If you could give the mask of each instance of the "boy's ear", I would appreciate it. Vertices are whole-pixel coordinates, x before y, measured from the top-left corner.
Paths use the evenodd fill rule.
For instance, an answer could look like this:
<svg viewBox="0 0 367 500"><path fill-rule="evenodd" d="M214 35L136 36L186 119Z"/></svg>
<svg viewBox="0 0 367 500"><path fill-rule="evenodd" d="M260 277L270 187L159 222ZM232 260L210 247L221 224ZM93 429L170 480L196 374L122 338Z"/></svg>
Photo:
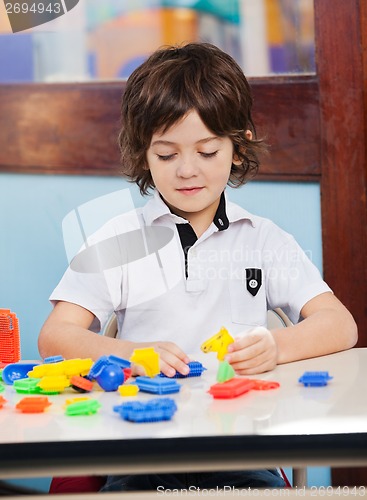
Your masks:
<svg viewBox="0 0 367 500"><path fill-rule="evenodd" d="M237 153L234 153L233 156L232 162L233 164L238 166L242 164L243 161L238 157Z"/></svg>
<svg viewBox="0 0 367 500"><path fill-rule="evenodd" d="M233 158L233 164L237 165L241 165L243 161L243 160L239 158L238 154L235 152L234 151ZM245 134L247 139L250 140L252 140L253 135L251 131L250 130L246 130ZM245 149L241 148L241 153L245 153Z"/></svg>

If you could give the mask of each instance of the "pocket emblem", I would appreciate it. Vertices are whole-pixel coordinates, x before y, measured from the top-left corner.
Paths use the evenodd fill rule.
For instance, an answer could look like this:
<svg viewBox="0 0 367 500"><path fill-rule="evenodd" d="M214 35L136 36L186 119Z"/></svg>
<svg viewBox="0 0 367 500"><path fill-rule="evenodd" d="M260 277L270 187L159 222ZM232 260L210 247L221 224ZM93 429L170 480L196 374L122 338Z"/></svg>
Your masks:
<svg viewBox="0 0 367 500"><path fill-rule="evenodd" d="M247 268L246 271L246 286L248 291L251 295L256 296L262 284L262 273L261 269L255 268Z"/></svg>

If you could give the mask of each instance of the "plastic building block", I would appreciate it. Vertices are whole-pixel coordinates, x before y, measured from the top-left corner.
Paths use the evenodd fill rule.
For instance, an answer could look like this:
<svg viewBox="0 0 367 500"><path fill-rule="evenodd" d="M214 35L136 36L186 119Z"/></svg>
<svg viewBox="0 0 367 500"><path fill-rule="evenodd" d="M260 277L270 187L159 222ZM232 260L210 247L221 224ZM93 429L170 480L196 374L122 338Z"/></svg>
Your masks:
<svg viewBox="0 0 367 500"><path fill-rule="evenodd" d="M131 377L132 373L132 369L130 368L123 368L124 378L124 382L125 382Z"/></svg>
<svg viewBox="0 0 367 500"><path fill-rule="evenodd" d="M237 397L252 390L262 390L260 391L276 389L280 387L279 383L275 381L268 381L264 380L243 378L236 377L222 383L218 383L210 387L208 392L213 395L214 398L219 399L228 399Z"/></svg>
<svg viewBox="0 0 367 500"><path fill-rule="evenodd" d="M38 384L41 379L31 378L25 378L23 379L15 380L13 384L14 389L17 393L32 394L37 394L41 392L41 390Z"/></svg>
<svg viewBox="0 0 367 500"><path fill-rule="evenodd" d="M187 375L183 375L180 373L176 372L176 374L172 377L166 377L166 375L161 372L159 375L160 377L173 378L183 378L196 377L201 376L201 374L207 369L198 361L190 361L187 365L189 366L190 370L188 374Z"/></svg>
<svg viewBox="0 0 367 500"><path fill-rule="evenodd" d="M147 422L157 422L170 420L176 411L177 407L174 401L169 398L165 398L161 399L154 399L144 403L140 402L129 402L113 407L114 411L120 414L121 418L128 421L140 423Z"/></svg>
<svg viewBox="0 0 367 500"><path fill-rule="evenodd" d="M101 356L92 366L87 376L88 379L97 381L101 388L107 391L114 391L131 376L131 365L130 361L124 359L113 355L108 356Z"/></svg>
<svg viewBox="0 0 367 500"><path fill-rule="evenodd" d="M70 382L68 378L64 375L58 375L54 376L46 376L42 377L40 381L38 382L38 386L43 394L57 394L62 392L66 388L70 386Z"/></svg>
<svg viewBox="0 0 367 500"><path fill-rule="evenodd" d="M150 377L154 377L160 373L159 362L159 354L155 351L153 347L143 348L134 350L131 357L130 356L130 361L144 368L146 376Z"/></svg>
<svg viewBox="0 0 367 500"><path fill-rule="evenodd" d="M234 342L233 337L229 333L227 329L221 326L221 329L214 335L206 341L201 345L201 349L204 353L213 352L217 352L217 358L219 361L223 361L228 349L228 345Z"/></svg>
<svg viewBox="0 0 367 500"><path fill-rule="evenodd" d="M93 365L93 360L89 358L85 358L81 359L77 358L75 359L71 359L60 362L63 368L63 372L66 376L71 377L74 375L78 375L83 376L88 374L92 365Z"/></svg>
<svg viewBox="0 0 367 500"><path fill-rule="evenodd" d="M218 383L222 383L227 381L230 380L235 377L235 372L233 368L228 362L224 360L219 363L219 365L216 379Z"/></svg>
<svg viewBox="0 0 367 500"><path fill-rule="evenodd" d="M73 389L79 392L85 393L86 392L91 392L93 389L93 382L89 380L84 377L77 375L71 376L70 383Z"/></svg>
<svg viewBox="0 0 367 500"><path fill-rule="evenodd" d="M50 363L54 363L64 361L64 360L63 356L59 355L54 355L56 356L52 356L45 358L44 358L43 362L46 364Z"/></svg>
<svg viewBox="0 0 367 500"><path fill-rule="evenodd" d="M64 371L63 362L57 362L59 363L40 364L35 366L32 370L28 372L28 377L33 378L41 378L45 376L52 376L63 375Z"/></svg>
<svg viewBox="0 0 367 500"><path fill-rule="evenodd" d="M0 396L0 409L6 404L7 400L1 395Z"/></svg>
<svg viewBox="0 0 367 500"><path fill-rule="evenodd" d="M121 370L130 368L131 364L129 361L112 355L108 356L104 355L97 359L91 368L88 374L88 379L96 379L102 372L105 367L111 365L118 365Z"/></svg>
<svg viewBox="0 0 367 500"><path fill-rule="evenodd" d="M98 401L94 399L89 399L84 401L80 401L67 405L64 413L68 416L91 415L96 414L99 409L102 405Z"/></svg>
<svg viewBox="0 0 367 500"><path fill-rule="evenodd" d="M102 367L95 379L102 389L107 392L116 391L121 384L123 384L125 376L121 366L113 363L109 363Z"/></svg>
<svg viewBox="0 0 367 500"><path fill-rule="evenodd" d="M255 385L254 381L248 379L236 378L232 379L222 383L218 383L211 386L208 392L216 399L229 399L237 397L254 389Z"/></svg>
<svg viewBox="0 0 367 500"><path fill-rule="evenodd" d="M139 391L139 387L135 384L129 384L125 385L122 385L118 387L118 392L119 392L121 396L136 396Z"/></svg>
<svg viewBox="0 0 367 500"><path fill-rule="evenodd" d="M88 397L75 397L71 399L67 399L65 402L65 407L71 404L78 403L76 402L87 401L91 399Z"/></svg>
<svg viewBox="0 0 367 500"><path fill-rule="evenodd" d="M179 392L182 386L174 379L168 378L164 378L157 376L153 378L146 376L138 376L135 381L141 391L144 392L160 394L167 394Z"/></svg>
<svg viewBox="0 0 367 500"><path fill-rule="evenodd" d="M112 363L117 364L122 368L129 368L131 367L131 363L130 361L120 357L113 355L109 355L108 358L109 362Z"/></svg>
<svg viewBox="0 0 367 500"><path fill-rule="evenodd" d="M37 396L35 397L24 397L17 403L16 408L24 413L40 413L44 411L47 407L51 405L47 397L43 396Z"/></svg>
<svg viewBox="0 0 367 500"><path fill-rule="evenodd" d="M6 389L5 388L4 384L0 382L0 392L2 392Z"/></svg>
<svg viewBox="0 0 367 500"><path fill-rule="evenodd" d="M3 381L7 384L12 385L14 381L20 379L27 378L29 372L33 370L39 363L24 363L18 362L20 363L12 363L5 366L2 373Z"/></svg>
<svg viewBox="0 0 367 500"><path fill-rule="evenodd" d="M280 385L278 382L274 381L260 380L256 379L252 379L252 383L253 381L255 385L253 389L256 390L270 390L275 389L280 387Z"/></svg>
<svg viewBox="0 0 367 500"><path fill-rule="evenodd" d="M0 368L0 381L4 380L2 378L2 374L3 368Z"/></svg>
<svg viewBox="0 0 367 500"><path fill-rule="evenodd" d="M298 381L307 387L318 387L327 385L328 381L332 379L333 377L329 375L330 374L326 371L317 371L313 372L309 371L310 372L304 372L304 374L300 377Z"/></svg>
<svg viewBox="0 0 367 500"><path fill-rule="evenodd" d="M102 372L103 368L109 364L108 356L101 356L101 357L97 359L91 367L89 372L87 375L89 379L96 379L97 376Z"/></svg>
<svg viewBox="0 0 367 500"><path fill-rule="evenodd" d="M64 375L68 377L72 377L74 375L79 375L83 376L88 374L93 364L93 360L89 358L81 359L77 358L75 359L66 360L59 362L43 364L34 367L28 374L29 377L40 378L47 376L51 376Z"/></svg>
<svg viewBox="0 0 367 500"><path fill-rule="evenodd" d="M20 352L20 341L19 322L16 314L7 309L0 309L0 361L6 363L16 363L21 359Z"/></svg>

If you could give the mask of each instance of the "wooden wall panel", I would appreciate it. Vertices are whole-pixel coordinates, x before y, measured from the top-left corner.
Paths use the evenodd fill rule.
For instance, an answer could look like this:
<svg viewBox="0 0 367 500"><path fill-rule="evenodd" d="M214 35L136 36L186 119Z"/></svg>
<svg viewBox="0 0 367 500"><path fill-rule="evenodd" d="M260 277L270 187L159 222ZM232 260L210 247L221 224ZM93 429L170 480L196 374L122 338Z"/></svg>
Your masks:
<svg viewBox="0 0 367 500"><path fill-rule="evenodd" d="M104 83L0 85L0 172L44 173L53 174L119 175L119 154L116 140L120 122L120 103L123 90L123 82ZM272 148L272 154L265 160L259 178L276 179L316 179L319 174L319 132L317 86L315 78L306 76L297 78L266 78L253 80L255 103L254 115L260 134L265 135Z"/></svg>
<svg viewBox="0 0 367 500"><path fill-rule="evenodd" d="M321 146L321 197L323 236L323 254L325 278L337 295L353 313L359 328L359 346L367 346L367 201L366 122L367 100L366 94L367 46L367 6L365 0L315 0L317 62L320 92ZM332 470L333 486L354 485L367 485L367 468L352 469L340 468Z"/></svg>

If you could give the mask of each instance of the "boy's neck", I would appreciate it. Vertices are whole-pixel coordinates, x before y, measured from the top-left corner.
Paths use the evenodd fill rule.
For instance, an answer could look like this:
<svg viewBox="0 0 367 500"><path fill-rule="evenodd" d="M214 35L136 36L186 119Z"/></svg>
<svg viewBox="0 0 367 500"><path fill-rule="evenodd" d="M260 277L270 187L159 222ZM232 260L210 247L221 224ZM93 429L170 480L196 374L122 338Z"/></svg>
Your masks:
<svg viewBox="0 0 367 500"><path fill-rule="evenodd" d="M217 211L220 201L220 197L215 203L201 211L188 213L179 210L171 206L164 200L171 212L187 220L190 224L198 238L207 230L213 221Z"/></svg>

